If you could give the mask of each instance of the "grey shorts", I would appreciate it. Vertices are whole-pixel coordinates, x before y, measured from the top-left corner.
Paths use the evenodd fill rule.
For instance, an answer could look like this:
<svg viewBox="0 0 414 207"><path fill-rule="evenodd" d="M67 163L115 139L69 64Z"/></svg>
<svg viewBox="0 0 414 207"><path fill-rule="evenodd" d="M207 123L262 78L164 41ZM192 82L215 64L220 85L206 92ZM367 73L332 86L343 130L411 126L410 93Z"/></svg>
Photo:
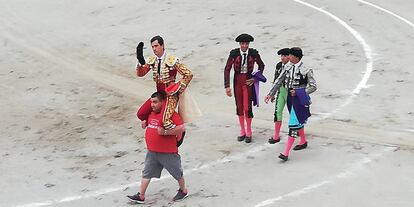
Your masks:
<svg viewBox="0 0 414 207"><path fill-rule="evenodd" d="M182 178L183 174L183 170L182 169L180 155L177 153L160 153L156 152L148 151L146 155L145 164L144 168L142 172L142 177L146 179L156 178L160 178L162 170L165 168L177 181Z"/></svg>

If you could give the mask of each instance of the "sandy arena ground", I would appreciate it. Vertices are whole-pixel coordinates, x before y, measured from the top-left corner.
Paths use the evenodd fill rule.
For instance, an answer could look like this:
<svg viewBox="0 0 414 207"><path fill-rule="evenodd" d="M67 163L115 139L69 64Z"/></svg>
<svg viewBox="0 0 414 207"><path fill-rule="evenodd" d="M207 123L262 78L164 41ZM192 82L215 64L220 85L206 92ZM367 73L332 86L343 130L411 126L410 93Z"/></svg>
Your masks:
<svg viewBox="0 0 414 207"><path fill-rule="evenodd" d="M135 206L125 196L137 193L146 149L142 130L135 114L137 108L155 89L150 73L143 79L135 76L135 46L140 41L145 41L144 55L152 55L148 40L157 33L164 37L167 51L178 56L195 73L190 88L204 115L201 119L187 125L187 135L184 145L180 148L186 181L191 195L184 201L173 204L171 200L178 188L174 179L164 172L163 177L150 183L145 206L250 206L364 207L413 206L414 196L414 73L411 64L414 41L414 2L405 0L304 0L260 0L213 0L209 1L191 0L164 1L160 0L103 0L97 1L49 0L0 0L0 118L0 206L10 207L39 206ZM303 61L313 67L319 90L313 94L312 116L306 128L310 146L305 150L292 152L287 163L280 162L277 156L283 150L287 129L284 123L281 143L274 145L266 144L273 131L273 105L262 103L260 107L254 109L253 130L253 142L249 144L237 142L238 126L233 98L226 97L223 85L223 70L229 51L239 45L233 39L244 31L256 37L251 47L258 49L266 65L265 74L271 80L278 58L275 52L280 48L298 46L304 49ZM262 97L272 87L269 81L261 87Z"/></svg>

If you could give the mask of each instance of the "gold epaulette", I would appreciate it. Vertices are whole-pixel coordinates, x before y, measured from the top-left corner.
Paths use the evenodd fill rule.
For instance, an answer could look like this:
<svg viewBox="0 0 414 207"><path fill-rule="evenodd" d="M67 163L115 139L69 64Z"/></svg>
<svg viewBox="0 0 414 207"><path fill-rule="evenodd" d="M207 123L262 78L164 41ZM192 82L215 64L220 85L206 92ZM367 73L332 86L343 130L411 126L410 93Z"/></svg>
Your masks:
<svg viewBox="0 0 414 207"><path fill-rule="evenodd" d="M171 67L175 65L179 60L178 57L177 57L173 55L167 55L166 60L165 62L167 66Z"/></svg>
<svg viewBox="0 0 414 207"><path fill-rule="evenodd" d="M156 60L156 57L155 56L152 56L148 57L148 58L146 63L150 65L154 64Z"/></svg>

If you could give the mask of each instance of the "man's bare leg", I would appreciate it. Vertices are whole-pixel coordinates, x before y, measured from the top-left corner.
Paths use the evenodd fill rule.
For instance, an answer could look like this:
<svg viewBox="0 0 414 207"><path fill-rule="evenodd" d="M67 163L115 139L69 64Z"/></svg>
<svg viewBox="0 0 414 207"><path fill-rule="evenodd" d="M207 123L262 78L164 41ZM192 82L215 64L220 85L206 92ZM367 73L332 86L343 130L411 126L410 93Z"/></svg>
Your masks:
<svg viewBox="0 0 414 207"><path fill-rule="evenodd" d="M145 199L145 193L147 189L150 182L150 179L142 178L140 188L140 195L142 199Z"/></svg>
<svg viewBox="0 0 414 207"><path fill-rule="evenodd" d="M181 190L185 193L188 193L188 191L185 187L185 181L184 177L181 177L178 181L179 186L180 190Z"/></svg>

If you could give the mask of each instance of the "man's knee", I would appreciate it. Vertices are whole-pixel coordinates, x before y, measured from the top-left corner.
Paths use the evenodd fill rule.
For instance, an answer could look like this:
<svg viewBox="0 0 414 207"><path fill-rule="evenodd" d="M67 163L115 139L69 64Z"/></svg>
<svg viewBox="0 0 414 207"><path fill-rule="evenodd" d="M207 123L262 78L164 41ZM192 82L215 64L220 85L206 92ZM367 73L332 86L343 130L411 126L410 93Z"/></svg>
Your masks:
<svg viewBox="0 0 414 207"><path fill-rule="evenodd" d="M294 129L290 128L289 131L288 135L291 137L296 138L298 135L298 130L300 129Z"/></svg>

